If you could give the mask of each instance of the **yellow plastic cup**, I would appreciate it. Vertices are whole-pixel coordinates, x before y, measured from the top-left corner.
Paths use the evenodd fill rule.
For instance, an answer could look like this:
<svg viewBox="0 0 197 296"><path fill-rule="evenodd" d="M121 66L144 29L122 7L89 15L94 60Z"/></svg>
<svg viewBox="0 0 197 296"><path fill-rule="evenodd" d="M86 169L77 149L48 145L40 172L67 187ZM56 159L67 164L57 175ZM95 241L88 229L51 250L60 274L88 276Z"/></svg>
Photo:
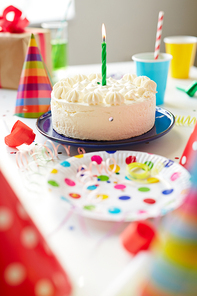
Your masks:
<svg viewBox="0 0 197 296"><path fill-rule="evenodd" d="M183 79L187 79L189 76L190 67L193 66L195 58L196 52L196 48L197 38L192 36L170 36L172 37L168 37L164 38L165 47L166 49L166 53L171 54L173 57L170 66L170 73L171 77L176 78Z"/></svg>

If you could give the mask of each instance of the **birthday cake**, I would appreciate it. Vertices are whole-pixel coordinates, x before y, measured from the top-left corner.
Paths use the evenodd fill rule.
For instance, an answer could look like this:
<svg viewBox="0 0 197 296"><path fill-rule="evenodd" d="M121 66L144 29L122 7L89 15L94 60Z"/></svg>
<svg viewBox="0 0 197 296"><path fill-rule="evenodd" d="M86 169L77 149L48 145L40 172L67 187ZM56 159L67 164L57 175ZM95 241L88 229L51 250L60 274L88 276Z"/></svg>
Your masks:
<svg viewBox="0 0 197 296"><path fill-rule="evenodd" d="M154 125L155 120L156 92L156 83L147 77L128 74L124 75L120 80L116 80L110 77L106 81L106 85L102 87L102 77L98 74L90 74L89 76L83 75L76 75L72 77L63 79L55 84L51 96L51 108L53 129L58 133L67 137L81 139L102 141L109 141L125 139L141 135L150 130Z"/></svg>

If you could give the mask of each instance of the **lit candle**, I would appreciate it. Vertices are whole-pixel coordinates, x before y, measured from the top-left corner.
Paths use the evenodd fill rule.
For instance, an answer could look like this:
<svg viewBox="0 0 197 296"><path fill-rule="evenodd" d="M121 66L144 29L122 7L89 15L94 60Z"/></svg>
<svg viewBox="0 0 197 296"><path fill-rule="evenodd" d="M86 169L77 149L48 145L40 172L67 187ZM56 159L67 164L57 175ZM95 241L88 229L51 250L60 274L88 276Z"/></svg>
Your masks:
<svg viewBox="0 0 197 296"><path fill-rule="evenodd" d="M106 85L106 32L104 24L102 24L102 84L103 86Z"/></svg>

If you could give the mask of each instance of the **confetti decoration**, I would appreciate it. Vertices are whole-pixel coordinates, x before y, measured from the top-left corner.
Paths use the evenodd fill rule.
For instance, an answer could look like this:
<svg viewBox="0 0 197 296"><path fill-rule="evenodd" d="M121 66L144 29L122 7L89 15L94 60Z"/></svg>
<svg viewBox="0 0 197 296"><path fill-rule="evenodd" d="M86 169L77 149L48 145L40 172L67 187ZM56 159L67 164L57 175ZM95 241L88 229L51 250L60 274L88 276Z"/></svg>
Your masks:
<svg viewBox="0 0 197 296"><path fill-rule="evenodd" d="M150 222L144 221L146 222L134 222L129 224L129 226L120 234L121 241L125 249L130 253L134 255L143 250L148 250L152 241L155 237L156 235L156 231Z"/></svg>

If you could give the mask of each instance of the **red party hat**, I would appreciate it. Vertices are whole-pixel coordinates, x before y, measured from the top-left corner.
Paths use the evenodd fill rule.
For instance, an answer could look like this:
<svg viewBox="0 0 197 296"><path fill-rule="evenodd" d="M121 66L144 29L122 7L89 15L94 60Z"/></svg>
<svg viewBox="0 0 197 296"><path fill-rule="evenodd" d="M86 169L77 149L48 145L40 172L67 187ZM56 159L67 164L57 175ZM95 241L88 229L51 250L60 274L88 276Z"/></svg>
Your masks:
<svg viewBox="0 0 197 296"><path fill-rule="evenodd" d="M196 153L197 153L197 122L194 127L194 129L190 136L188 141L186 145L180 160L180 164L190 171L190 169L193 165L193 161Z"/></svg>
<svg viewBox="0 0 197 296"><path fill-rule="evenodd" d="M0 171L0 243L0 294L3 296L22 295L35 296L68 296L71 292L71 286L67 275L56 258L47 245L44 239L26 212L15 194L9 185L2 173Z"/></svg>
<svg viewBox="0 0 197 296"><path fill-rule="evenodd" d="M49 78L41 55L37 46L35 38L32 33L27 52L19 84L17 95L16 105L15 110L15 115L22 117L29 118L37 118L41 115L49 110L51 97L52 86Z"/></svg>

